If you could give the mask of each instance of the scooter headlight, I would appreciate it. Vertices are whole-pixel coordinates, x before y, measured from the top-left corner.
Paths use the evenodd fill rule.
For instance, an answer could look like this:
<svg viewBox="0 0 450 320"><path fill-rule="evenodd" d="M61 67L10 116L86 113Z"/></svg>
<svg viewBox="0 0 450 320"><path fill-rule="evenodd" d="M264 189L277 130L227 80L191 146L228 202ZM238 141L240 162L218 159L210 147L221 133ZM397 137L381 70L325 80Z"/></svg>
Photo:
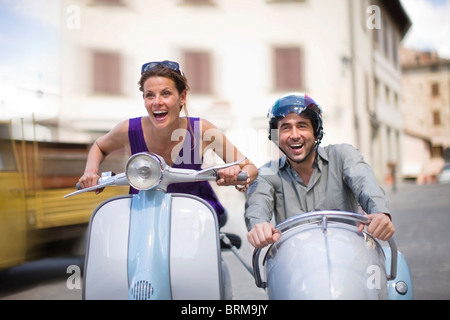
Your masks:
<svg viewBox="0 0 450 320"><path fill-rule="evenodd" d="M130 185L136 189L141 190L147 190L152 188L160 182L164 168L162 161L156 156L152 154L146 153L139 153L130 157L126 165L126 175Z"/></svg>

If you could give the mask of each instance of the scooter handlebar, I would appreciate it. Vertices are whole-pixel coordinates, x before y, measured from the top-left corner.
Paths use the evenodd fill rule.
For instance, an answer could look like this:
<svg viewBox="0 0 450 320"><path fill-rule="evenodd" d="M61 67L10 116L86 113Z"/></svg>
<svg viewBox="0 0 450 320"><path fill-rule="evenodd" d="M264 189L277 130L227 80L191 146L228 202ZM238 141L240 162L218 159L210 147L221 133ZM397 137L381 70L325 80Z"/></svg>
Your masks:
<svg viewBox="0 0 450 320"><path fill-rule="evenodd" d="M240 181L246 181L248 179L248 175L247 172L243 171L241 171L238 175L238 176L237 180Z"/></svg>
<svg viewBox="0 0 450 320"><path fill-rule="evenodd" d="M208 180L218 179L217 170L243 161L243 159L236 162L230 164L230 163L220 166L215 167L200 171L198 175L190 175L196 171L194 170L190 170L169 168L166 173L170 172L178 178L169 178L165 183L167 185L171 183ZM118 174L117 176L112 172L105 172L99 180L98 185L82 189L81 184L78 182L76 186L77 191L76 191L65 196L68 197L84 192L96 190L107 186L114 185L122 185L129 184L126 177L125 173ZM247 172L242 171L238 174L237 181L245 181L249 178ZM164 187L164 184L160 181L160 187ZM184 177L181 180L180 177Z"/></svg>

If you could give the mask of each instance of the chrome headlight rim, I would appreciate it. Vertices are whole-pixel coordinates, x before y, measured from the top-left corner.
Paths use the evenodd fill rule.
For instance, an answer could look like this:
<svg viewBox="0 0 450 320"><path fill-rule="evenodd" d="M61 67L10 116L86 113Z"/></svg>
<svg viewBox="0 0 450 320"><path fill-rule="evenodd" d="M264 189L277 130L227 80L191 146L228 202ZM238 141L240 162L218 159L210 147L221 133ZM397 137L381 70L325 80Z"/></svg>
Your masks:
<svg viewBox="0 0 450 320"><path fill-rule="evenodd" d="M141 190L149 190L153 188L159 184L162 178L162 174L164 170L165 166L165 161L155 154L147 152L141 152L133 155L129 158L126 164L126 168L125 172L127 179L129 183L134 189Z"/></svg>

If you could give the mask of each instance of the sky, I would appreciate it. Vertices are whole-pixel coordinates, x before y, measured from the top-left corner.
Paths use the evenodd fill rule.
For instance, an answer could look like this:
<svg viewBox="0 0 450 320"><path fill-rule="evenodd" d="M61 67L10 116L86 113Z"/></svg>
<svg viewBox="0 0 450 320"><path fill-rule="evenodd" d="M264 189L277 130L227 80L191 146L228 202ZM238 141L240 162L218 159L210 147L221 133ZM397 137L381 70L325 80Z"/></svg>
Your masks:
<svg viewBox="0 0 450 320"><path fill-rule="evenodd" d="M59 56L60 0L0 0L0 118L11 117L11 112L29 114L35 110L24 102L39 90L45 91L46 97L59 95ZM409 48L425 51L437 51L441 57L450 59L450 0L400 0L413 24L403 39L403 44ZM42 113L56 113L51 104L45 103L49 110L38 109Z"/></svg>
<svg viewBox="0 0 450 320"><path fill-rule="evenodd" d="M5 72L13 71L25 74L30 73L44 73L50 77L51 65L47 63L53 60L58 55L59 43L59 0L0 0L0 66L3 77Z"/></svg>
<svg viewBox="0 0 450 320"><path fill-rule="evenodd" d="M403 45L408 48L415 49L422 51L436 51L440 57L450 59L450 0L400 0L403 6L413 24L403 40Z"/></svg>
<svg viewBox="0 0 450 320"><path fill-rule="evenodd" d="M56 116L58 109L59 79L59 6L60 0L0 0L0 119L6 119L18 117L29 117L31 113L38 114L43 118L50 118ZM37 94L44 91L44 95Z"/></svg>

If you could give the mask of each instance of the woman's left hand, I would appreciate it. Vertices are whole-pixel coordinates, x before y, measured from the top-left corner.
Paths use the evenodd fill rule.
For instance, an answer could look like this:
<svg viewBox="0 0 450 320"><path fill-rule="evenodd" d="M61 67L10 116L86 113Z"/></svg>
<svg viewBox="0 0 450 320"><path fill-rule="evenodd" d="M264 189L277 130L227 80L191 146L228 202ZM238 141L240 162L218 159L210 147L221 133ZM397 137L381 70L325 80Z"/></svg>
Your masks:
<svg viewBox="0 0 450 320"><path fill-rule="evenodd" d="M222 186L228 186L232 185L236 186L236 189L242 192L246 191L250 182L250 178L249 178L245 181L239 181L238 178L239 173L242 172L241 168L239 165L235 165L230 167L224 168L218 171L219 177L217 181L217 185Z"/></svg>

